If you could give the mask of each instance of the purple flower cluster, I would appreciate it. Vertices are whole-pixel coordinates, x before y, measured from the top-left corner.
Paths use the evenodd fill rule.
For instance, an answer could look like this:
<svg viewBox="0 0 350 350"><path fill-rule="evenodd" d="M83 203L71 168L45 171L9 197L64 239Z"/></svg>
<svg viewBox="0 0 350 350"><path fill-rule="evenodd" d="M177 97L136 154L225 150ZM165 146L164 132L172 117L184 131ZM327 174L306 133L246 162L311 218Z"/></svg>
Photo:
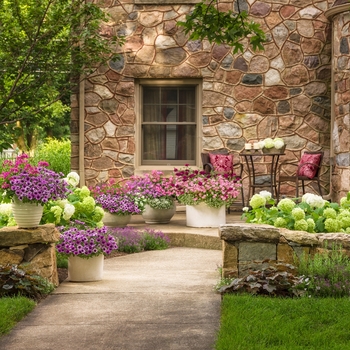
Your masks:
<svg viewBox="0 0 350 350"><path fill-rule="evenodd" d="M69 192L68 184L63 179L63 174L59 174L46 168L49 164L46 162L39 162L37 166L29 164L29 158L27 154L23 154L18 156L15 161L9 160L4 161L3 166L5 170L0 175L1 191L6 199L9 200L16 198L21 201L26 202L30 202L43 204L51 200L64 199Z"/></svg>
<svg viewBox="0 0 350 350"><path fill-rule="evenodd" d="M173 195L172 186L172 178L164 177L162 172L160 171L153 170L152 173L147 173L141 176L136 175L131 177L125 184L129 192L136 194L142 195L146 198L156 198Z"/></svg>
<svg viewBox="0 0 350 350"><path fill-rule="evenodd" d="M115 194L108 193L104 193L96 196L95 199L96 203L102 207L105 210L111 213L122 215L135 214L139 214L141 211L134 201L132 197L126 193L120 192Z"/></svg>
<svg viewBox="0 0 350 350"><path fill-rule="evenodd" d="M95 256L102 254L108 255L114 250L118 250L118 246L115 239L112 235L108 233L106 226L101 228L97 228L85 230L76 228L70 228L62 232L60 238L60 242L56 246L58 252L63 254L70 255L78 256L83 258L87 258Z"/></svg>

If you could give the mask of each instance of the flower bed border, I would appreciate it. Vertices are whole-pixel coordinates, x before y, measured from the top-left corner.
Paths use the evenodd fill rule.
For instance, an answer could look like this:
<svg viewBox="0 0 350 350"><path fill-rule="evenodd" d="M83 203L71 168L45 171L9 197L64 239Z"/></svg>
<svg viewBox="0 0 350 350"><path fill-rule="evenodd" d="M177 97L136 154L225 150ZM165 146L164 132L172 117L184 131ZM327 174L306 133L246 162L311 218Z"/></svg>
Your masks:
<svg viewBox="0 0 350 350"><path fill-rule="evenodd" d="M222 225L219 228L219 236L223 244L223 258L222 273L223 277L243 277L249 274L249 270L255 270L270 266L275 266L280 269L287 264L293 265L295 256L299 257L305 254L313 255L318 252L322 252L326 250L331 250L334 244L341 245L345 254L350 257L350 235L345 233L326 233L314 234L301 231L293 231L264 224L258 225L241 223Z"/></svg>

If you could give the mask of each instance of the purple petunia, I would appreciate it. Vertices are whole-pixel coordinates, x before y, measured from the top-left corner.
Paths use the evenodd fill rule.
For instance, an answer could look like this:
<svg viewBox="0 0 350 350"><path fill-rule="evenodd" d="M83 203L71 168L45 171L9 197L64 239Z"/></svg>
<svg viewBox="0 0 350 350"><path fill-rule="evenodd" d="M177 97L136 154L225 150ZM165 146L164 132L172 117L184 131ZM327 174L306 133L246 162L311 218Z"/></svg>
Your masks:
<svg viewBox="0 0 350 350"><path fill-rule="evenodd" d="M103 254L107 255L111 253L111 251L119 249L115 238L107 232L107 228L106 227L90 229L85 230L72 227L74 228L67 229L62 232L60 236L60 242L56 246L57 252L67 255L72 255L87 258L98 255Z"/></svg>

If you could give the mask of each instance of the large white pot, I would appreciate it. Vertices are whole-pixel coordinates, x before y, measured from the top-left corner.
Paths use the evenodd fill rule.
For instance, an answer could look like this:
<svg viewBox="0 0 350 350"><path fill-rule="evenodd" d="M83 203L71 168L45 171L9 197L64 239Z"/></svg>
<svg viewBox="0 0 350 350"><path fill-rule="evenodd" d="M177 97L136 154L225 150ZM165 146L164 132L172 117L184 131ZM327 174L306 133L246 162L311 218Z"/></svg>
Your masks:
<svg viewBox="0 0 350 350"><path fill-rule="evenodd" d="M125 215L120 215L108 212L105 212L104 216L102 220L104 225L106 226L113 227L124 227L128 225L126 224L129 224L131 220L131 214Z"/></svg>
<svg viewBox="0 0 350 350"><path fill-rule="evenodd" d="M104 255L100 253L100 255L92 257L88 259L83 258L76 256L69 256L68 261L68 280L74 282L85 282L98 281L102 280L103 276L104 259Z"/></svg>
<svg viewBox="0 0 350 350"><path fill-rule="evenodd" d="M43 213L43 206L39 204L35 203L24 203L17 199L13 199L12 204L12 210L14 218L19 228L34 228L38 227L42 217Z"/></svg>
<svg viewBox="0 0 350 350"><path fill-rule="evenodd" d="M226 210L225 205L218 209L210 207L202 202L194 206L186 205L186 225L190 227L218 227L222 224L226 224Z"/></svg>
<svg viewBox="0 0 350 350"><path fill-rule="evenodd" d="M169 223L171 219L174 215L176 211L176 207L175 203L174 203L172 208L166 209L155 209L151 207L147 204L145 205L145 209L142 213L142 216L145 221L145 223L150 224L164 224Z"/></svg>

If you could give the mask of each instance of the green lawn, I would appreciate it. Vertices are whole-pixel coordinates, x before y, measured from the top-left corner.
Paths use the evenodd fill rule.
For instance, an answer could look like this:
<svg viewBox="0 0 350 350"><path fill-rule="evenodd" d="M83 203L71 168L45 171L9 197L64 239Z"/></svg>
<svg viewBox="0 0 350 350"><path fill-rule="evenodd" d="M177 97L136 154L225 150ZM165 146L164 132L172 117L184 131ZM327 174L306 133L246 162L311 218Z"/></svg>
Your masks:
<svg viewBox="0 0 350 350"><path fill-rule="evenodd" d="M345 350L350 349L350 298L340 298L336 299L330 298L275 298L246 295L226 294L222 302L221 325L215 348L217 350L262 350L266 349L285 350L304 349L331 350Z"/></svg>
<svg viewBox="0 0 350 350"><path fill-rule="evenodd" d="M35 307L36 303L32 300L25 297L2 297L0 300L0 336L1 336L9 332L15 325L19 321L26 315Z"/></svg>

